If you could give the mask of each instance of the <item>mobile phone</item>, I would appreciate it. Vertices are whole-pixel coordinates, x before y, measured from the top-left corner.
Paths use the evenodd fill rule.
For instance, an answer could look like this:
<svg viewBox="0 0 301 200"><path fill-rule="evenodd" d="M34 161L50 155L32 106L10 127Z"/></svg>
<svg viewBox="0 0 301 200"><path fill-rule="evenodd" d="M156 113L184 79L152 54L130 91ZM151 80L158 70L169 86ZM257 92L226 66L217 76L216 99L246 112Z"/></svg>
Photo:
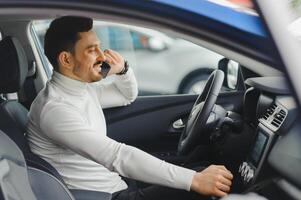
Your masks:
<svg viewBox="0 0 301 200"><path fill-rule="evenodd" d="M101 66L101 71L99 72L102 76L103 78L107 78L106 77L109 72L111 68L111 67L108 63L104 62L103 62Z"/></svg>

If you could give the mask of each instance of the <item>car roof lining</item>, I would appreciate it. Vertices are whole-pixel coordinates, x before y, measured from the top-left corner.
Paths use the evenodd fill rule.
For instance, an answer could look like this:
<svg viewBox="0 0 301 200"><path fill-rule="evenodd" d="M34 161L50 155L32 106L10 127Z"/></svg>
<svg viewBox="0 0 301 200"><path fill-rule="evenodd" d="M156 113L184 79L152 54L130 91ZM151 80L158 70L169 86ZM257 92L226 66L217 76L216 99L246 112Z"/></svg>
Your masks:
<svg viewBox="0 0 301 200"><path fill-rule="evenodd" d="M282 75L282 72L264 63L258 61L226 47L220 45L195 36L190 33L186 32L181 32L174 26L170 26L166 25L167 23L163 24L156 23L150 20L143 19L130 17L126 17L120 14L116 14L116 12L110 13L110 11L103 13L88 10L82 11L83 10L70 9L36 8L0 8L0 24L15 21L38 20L55 18L61 16L63 12L65 16L66 15L73 15L86 16L101 20L106 20L112 22L122 23L141 26L143 27L156 29L176 36L190 41L201 46L205 47L222 55L233 60L238 61L242 65L263 76L273 76ZM169 20L168 23L173 23ZM32 15L33 12L36 15ZM10 13L14 13L13 15Z"/></svg>

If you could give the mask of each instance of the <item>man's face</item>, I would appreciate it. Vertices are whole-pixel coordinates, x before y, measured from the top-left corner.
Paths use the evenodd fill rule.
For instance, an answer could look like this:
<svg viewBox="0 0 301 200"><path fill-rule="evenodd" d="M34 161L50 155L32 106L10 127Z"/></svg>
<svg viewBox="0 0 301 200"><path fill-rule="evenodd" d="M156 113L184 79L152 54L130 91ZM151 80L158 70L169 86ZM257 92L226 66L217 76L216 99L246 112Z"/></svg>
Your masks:
<svg viewBox="0 0 301 200"><path fill-rule="evenodd" d="M93 31L89 31L87 32L83 32L79 33L80 39L76 42L72 56L73 63L72 74L76 79L85 82L95 82L101 80L100 69L102 62L105 61L105 57L103 52L101 51L100 46L100 42L95 32Z"/></svg>

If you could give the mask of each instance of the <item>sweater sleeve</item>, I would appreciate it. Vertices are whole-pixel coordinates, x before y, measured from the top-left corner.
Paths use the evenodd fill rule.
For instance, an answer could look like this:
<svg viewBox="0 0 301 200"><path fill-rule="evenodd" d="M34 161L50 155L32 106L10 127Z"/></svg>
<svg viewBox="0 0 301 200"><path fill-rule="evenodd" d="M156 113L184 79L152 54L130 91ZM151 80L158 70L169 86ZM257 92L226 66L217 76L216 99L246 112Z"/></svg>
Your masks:
<svg viewBox="0 0 301 200"><path fill-rule="evenodd" d="M72 107L68 105L56 103L50 103L45 106L41 114L40 123L40 127L43 133L51 140L55 143L60 145L73 151L104 166L110 170L115 171L123 176L150 183L186 190L190 190L190 188L195 171L177 166L156 158L138 149L115 141L111 139L104 134L99 133L89 125L81 115Z"/></svg>
<svg viewBox="0 0 301 200"><path fill-rule="evenodd" d="M130 67L128 71L125 75L115 76L115 79L112 83L108 84L103 84L99 83L93 85L96 90L97 96L101 104L102 108L114 107L127 105L134 101L137 97L138 93L138 88L136 79L133 71Z"/></svg>

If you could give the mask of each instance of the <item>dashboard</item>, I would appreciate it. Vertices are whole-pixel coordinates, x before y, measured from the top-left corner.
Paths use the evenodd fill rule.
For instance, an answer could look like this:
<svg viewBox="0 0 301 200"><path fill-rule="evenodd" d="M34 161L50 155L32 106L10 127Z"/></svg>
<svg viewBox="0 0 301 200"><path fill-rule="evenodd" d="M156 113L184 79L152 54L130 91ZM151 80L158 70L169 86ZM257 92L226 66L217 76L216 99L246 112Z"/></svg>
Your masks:
<svg viewBox="0 0 301 200"><path fill-rule="evenodd" d="M247 79L245 82L248 87L245 93L244 100L244 120L255 132L251 146L245 158L239 166L238 173L240 177L241 184L244 186L245 190L260 184L263 180L272 179L280 175L276 173L286 174L288 178L288 174L291 169L288 163L295 164L296 168L294 173L299 173L301 176L300 169L300 160L297 158L301 158L300 151L295 153L296 147L293 147L291 142L285 142L287 138L292 136L292 130L296 125L296 119L298 115L297 110L297 106L283 77L262 77ZM296 182L296 175L291 174L289 181ZM282 160L288 160L288 155L289 154L291 159L286 163L282 163ZM278 172L273 174L270 172L272 168ZM289 149L293 152L288 153L288 150L284 148L284 146ZM279 143L282 143L282 147L280 151ZM299 133L299 142L301 142L301 138ZM299 177L297 181L301 182Z"/></svg>

